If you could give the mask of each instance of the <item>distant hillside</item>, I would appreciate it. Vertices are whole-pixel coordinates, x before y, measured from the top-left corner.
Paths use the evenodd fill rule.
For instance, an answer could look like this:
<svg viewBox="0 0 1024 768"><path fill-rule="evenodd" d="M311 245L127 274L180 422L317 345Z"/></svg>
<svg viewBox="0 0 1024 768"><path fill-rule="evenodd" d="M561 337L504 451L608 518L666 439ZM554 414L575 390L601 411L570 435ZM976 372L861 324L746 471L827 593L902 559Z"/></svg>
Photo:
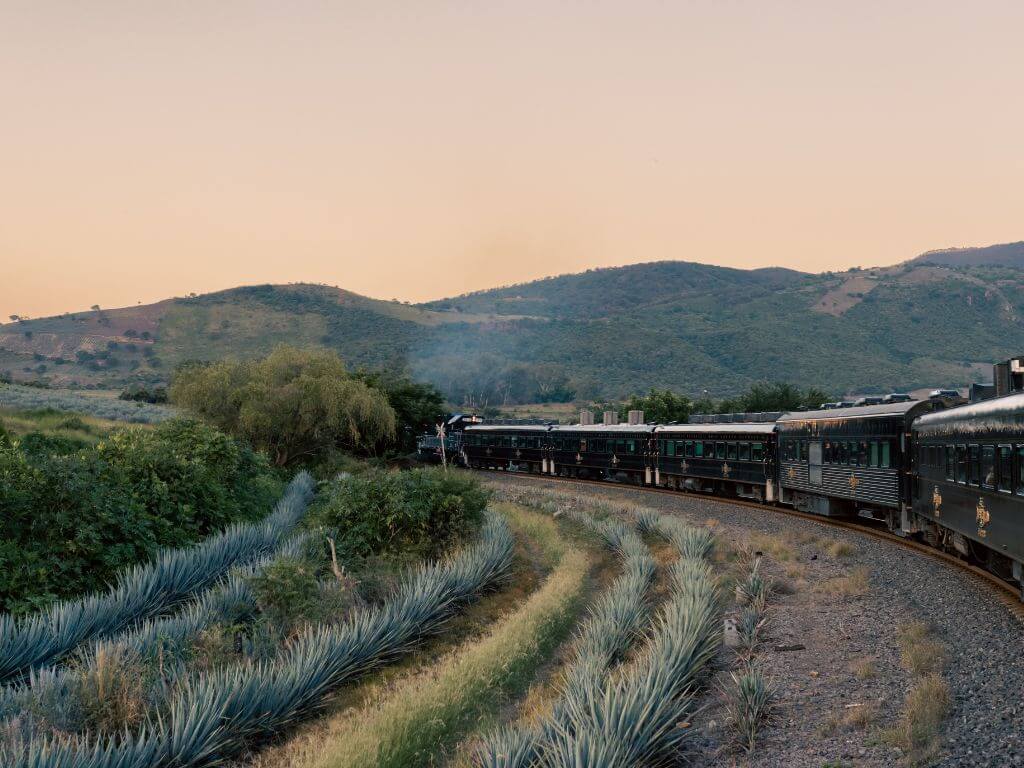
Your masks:
<svg viewBox="0 0 1024 768"><path fill-rule="evenodd" d="M698 395L704 388L717 397L738 392L758 380L785 380L834 392L907 390L923 386L960 386L988 377L993 360L1024 352L1024 271L1004 266L940 266L923 258L894 267L810 275L783 269L739 270L682 262L661 262L561 276L417 305L375 300L318 284L252 286L132 308L94 311L0 325L0 369L16 379L47 379L56 385L118 388L131 381L164 381L180 361L261 355L280 342L335 347L352 366L398 367L437 384L455 403L494 404L616 397L657 385Z"/></svg>
<svg viewBox="0 0 1024 768"><path fill-rule="evenodd" d="M948 266L964 266L997 265L1014 267L1020 269L1024 269L1024 241L982 247L954 248L931 251L924 253L913 261Z"/></svg>

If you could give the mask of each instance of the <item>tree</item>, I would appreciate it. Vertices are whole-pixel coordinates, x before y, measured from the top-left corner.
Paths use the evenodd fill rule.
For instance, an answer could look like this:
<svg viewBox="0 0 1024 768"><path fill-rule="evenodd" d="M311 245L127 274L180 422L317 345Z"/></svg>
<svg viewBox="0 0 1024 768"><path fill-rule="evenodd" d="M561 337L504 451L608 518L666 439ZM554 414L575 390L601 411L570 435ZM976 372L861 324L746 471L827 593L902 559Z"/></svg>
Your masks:
<svg viewBox="0 0 1024 768"><path fill-rule="evenodd" d="M394 374L384 371L370 371L363 369L355 373L354 378L385 394L396 416L397 448L404 453L415 450L417 436L427 430L433 431L434 426L445 416L445 405L443 396L433 385L415 381L407 376Z"/></svg>
<svg viewBox="0 0 1024 768"><path fill-rule="evenodd" d="M626 419L629 410L643 410L645 421L661 423L673 422L686 423L693 408L690 398L685 395L675 393L668 389L660 390L652 388L646 396L634 395L624 404L620 408L620 419Z"/></svg>
<svg viewBox="0 0 1024 768"><path fill-rule="evenodd" d="M170 391L171 401L268 454L276 466L283 466L338 450L371 451L395 437L396 414L383 393L348 374L340 357L331 350L302 350L283 345L264 358L252 361L227 361L210 364L190 364L177 370Z"/></svg>

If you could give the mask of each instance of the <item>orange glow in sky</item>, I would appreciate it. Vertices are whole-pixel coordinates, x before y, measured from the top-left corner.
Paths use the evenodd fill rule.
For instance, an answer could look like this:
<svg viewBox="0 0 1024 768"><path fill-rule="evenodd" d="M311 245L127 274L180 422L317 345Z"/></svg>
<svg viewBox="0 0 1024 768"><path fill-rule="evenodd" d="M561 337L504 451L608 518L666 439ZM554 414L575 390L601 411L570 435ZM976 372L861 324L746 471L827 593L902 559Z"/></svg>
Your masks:
<svg viewBox="0 0 1024 768"><path fill-rule="evenodd" d="M931 248L1024 240L1024 4L1017 2L539 2L339 1L162 3L13 0L0 5L0 313L37 316L99 305L111 307L259 282L321 281L375 297L422 300L599 266L674 258L740 267L778 265L813 271L898 262Z"/></svg>

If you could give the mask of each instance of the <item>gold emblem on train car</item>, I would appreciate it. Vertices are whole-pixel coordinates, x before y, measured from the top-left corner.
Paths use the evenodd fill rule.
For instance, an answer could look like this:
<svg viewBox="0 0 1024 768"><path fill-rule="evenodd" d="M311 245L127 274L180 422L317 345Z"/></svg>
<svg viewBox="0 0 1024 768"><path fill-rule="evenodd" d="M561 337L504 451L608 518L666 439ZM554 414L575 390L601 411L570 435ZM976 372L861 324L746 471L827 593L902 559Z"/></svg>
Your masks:
<svg viewBox="0 0 1024 768"><path fill-rule="evenodd" d="M577 453L576 455L576 459L577 463L581 463L582 461L582 457L580 453Z"/></svg>
<svg viewBox="0 0 1024 768"><path fill-rule="evenodd" d="M488 456L492 454L492 449L489 447L487 447L485 452Z"/></svg>
<svg viewBox="0 0 1024 768"><path fill-rule="evenodd" d="M788 478L791 480L795 480L796 474L795 468L794 467L790 467L787 473Z"/></svg>
<svg viewBox="0 0 1024 768"><path fill-rule="evenodd" d="M616 465L620 462L619 461L616 455L613 454L611 461L612 465Z"/></svg>
<svg viewBox="0 0 1024 768"><path fill-rule="evenodd" d="M855 474L851 474L849 481L849 485L852 492L856 495L857 489L861 482Z"/></svg>
<svg viewBox="0 0 1024 768"><path fill-rule="evenodd" d="M976 518L978 525L978 535L983 538L988 535L985 528L990 521L991 517L983 499L979 499L976 508Z"/></svg>
<svg viewBox="0 0 1024 768"><path fill-rule="evenodd" d="M520 458L522 454L521 450L519 449L517 449L515 454L517 458Z"/></svg>
<svg viewBox="0 0 1024 768"><path fill-rule="evenodd" d="M689 468L689 463L685 460L681 462L680 467L683 473L687 472Z"/></svg>
<svg viewBox="0 0 1024 768"><path fill-rule="evenodd" d="M728 477L731 471L731 469L727 463L722 464L722 473L724 477Z"/></svg>
<svg viewBox="0 0 1024 768"><path fill-rule="evenodd" d="M941 517L941 512L942 498L938 486L934 486L932 499L934 515L936 517Z"/></svg>

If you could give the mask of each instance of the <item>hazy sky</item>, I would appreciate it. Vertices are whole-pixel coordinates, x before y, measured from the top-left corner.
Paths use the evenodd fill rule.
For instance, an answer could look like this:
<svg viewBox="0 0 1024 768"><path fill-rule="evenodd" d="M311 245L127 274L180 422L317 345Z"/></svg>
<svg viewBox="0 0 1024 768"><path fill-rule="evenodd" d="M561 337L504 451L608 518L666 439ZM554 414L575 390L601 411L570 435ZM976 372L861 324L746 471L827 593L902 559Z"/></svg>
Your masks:
<svg viewBox="0 0 1024 768"><path fill-rule="evenodd" d="M421 300L587 268L666 258L744 267L778 265L810 270L893 263L930 248L1024 240L1024 2L530 2L387 2L196 2L0 0L0 313L38 315L102 305L110 307L256 282L323 281L376 297Z"/></svg>

